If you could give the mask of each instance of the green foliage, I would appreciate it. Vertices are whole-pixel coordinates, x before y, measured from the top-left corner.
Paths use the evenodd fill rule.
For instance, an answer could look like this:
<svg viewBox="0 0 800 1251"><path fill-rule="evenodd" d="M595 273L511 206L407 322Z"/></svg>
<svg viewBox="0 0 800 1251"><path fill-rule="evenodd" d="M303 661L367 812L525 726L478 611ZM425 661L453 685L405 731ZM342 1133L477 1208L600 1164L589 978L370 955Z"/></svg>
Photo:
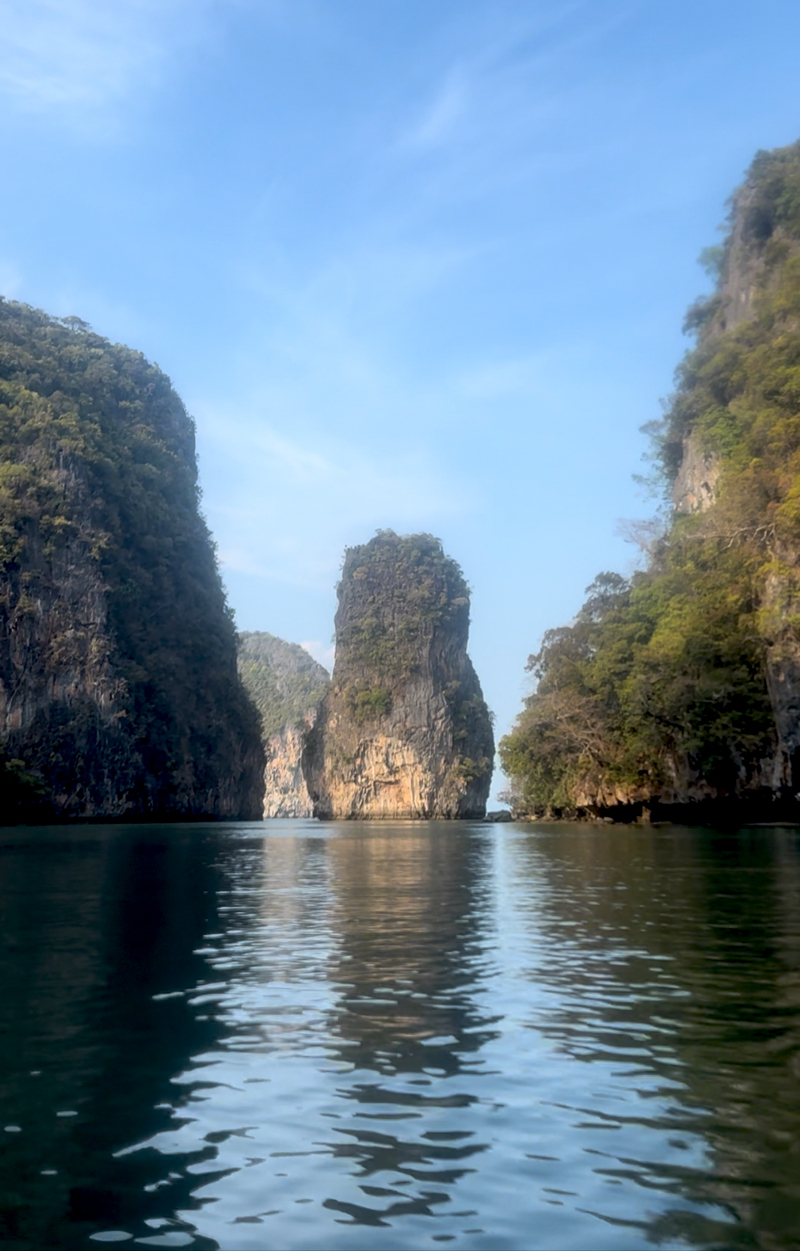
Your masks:
<svg viewBox="0 0 800 1251"><path fill-rule="evenodd" d="M417 674L423 658L429 654L435 638L443 627L467 635L469 623L469 590L458 564L443 553L440 541L427 533L400 537L390 530L381 530L369 543L346 550L342 583L343 593L336 619L337 671L344 671L344 682L365 687L380 687L405 682Z"/></svg>
<svg viewBox="0 0 800 1251"><path fill-rule="evenodd" d="M461 756L452 770L454 776L461 781L469 784L486 776L492 770L493 762L489 757L481 756L476 760L468 756Z"/></svg>
<svg viewBox="0 0 800 1251"><path fill-rule="evenodd" d="M511 732L500 744L501 759L523 809L575 809L593 795L642 798L668 788L677 775L700 777L720 795L736 794L774 749L776 732L766 682L767 648L777 639L800 644L800 582L793 557L800 549L800 144L776 152L759 154L735 203L733 225L741 222L741 242L734 251L730 240L710 258L721 277L720 290L690 315L700 341L678 369L677 388L663 423L653 432L664 481L670 487L683 456L688 435L716 459L720 472L715 504L705 513L674 517L667 535L653 548L649 569L627 582L616 575L602 575L589 590L589 598L571 626L549 631L529 666L539 681ZM757 286L752 317L731 329L724 330L725 282L743 264Z"/></svg>
<svg viewBox="0 0 800 1251"><path fill-rule="evenodd" d="M391 710L392 702L391 692L385 688L378 685L362 687L353 684L347 689L346 702L355 722L361 724L367 721L377 719L387 714Z"/></svg>
<svg viewBox="0 0 800 1251"><path fill-rule="evenodd" d="M261 718L263 736L267 738L287 725L300 725L317 707L329 684L329 674L302 647L282 640L266 632L241 632L238 661L241 678Z"/></svg>
<svg viewBox="0 0 800 1251"><path fill-rule="evenodd" d="M758 152L752 164L748 180L751 191L744 212L743 233L746 241L753 246L763 246L779 228L794 236L800 234L800 160L798 156L798 144L779 149Z"/></svg>
<svg viewBox="0 0 800 1251"><path fill-rule="evenodd" d="M716 282L722 275L726 257L726 248L722 245L712 245L702 249L697 261L708 276Z"/></svg>
<svg viewBox="0 0 800 1251"><path fill-rule="evenodd" d="M116 693L115 734L139 763L124 785L131 811L191 810L194 796L219 794L233 775L243 778L243 759L258 743L256 716L237 680L234 632L208 530L199 512L193 424L166 376L138 352L107 342L77 318L53 319L27 306L0 300L0 676L7 692L20 686L20 655L36 656L37 680L44 691L71 665L94 690L113 672ZM81 586L81 578L104 588L97 620L77 620L68 605L68 588ZM52 781L57 770L44 734L23 753L32 770ZM89 804L100 802L101 790L123 786L117 761L86 797Z"/></svg>

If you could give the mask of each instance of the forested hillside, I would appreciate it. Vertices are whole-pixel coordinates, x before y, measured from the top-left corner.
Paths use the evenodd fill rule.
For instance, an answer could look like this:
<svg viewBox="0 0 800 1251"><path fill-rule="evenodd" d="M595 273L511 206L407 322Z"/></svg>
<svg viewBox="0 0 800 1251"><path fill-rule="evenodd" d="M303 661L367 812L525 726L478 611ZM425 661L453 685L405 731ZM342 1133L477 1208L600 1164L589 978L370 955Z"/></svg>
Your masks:
<svg viewBox="0 0 800 1251"><path fill-rule="evenodd" d="M242 680L261 717L262 731L265 740L288 725L301 724L314 711L329 685L330 678L326 670L299 645L287 642L267 632L242 632L240 636L238 664Z"/></svg>
<svg viewBox="0 0 800 1251"><path fill-rule="evenodd" d="M518 812L638 814L644 807L672 811L679 804L699 811L749 803L759 812L796 813L800 778L800 145L757 154L743 185L733 198L726 242L701 258L718 275L715 293L690 308L686 327L698 340L677 371L676 389L663 421L651 428L658 474L673 511L665 533L652 539L648 568L627 580L614 573L599 574L573 624L548 631L528 666L538 684L500 750Z"/></svg>
<svg viewBox="0 0 800 1251"><path fill-rule="evenodd" d="M4 737L3 805L6 818L34 809L42 816L259 815L263 764L257 716L237 676L235 635L207 528L199 512L193 424L166 376L139 353L104 340L76 318L56 319L23 305L0 301L0 728Z"/></svg>

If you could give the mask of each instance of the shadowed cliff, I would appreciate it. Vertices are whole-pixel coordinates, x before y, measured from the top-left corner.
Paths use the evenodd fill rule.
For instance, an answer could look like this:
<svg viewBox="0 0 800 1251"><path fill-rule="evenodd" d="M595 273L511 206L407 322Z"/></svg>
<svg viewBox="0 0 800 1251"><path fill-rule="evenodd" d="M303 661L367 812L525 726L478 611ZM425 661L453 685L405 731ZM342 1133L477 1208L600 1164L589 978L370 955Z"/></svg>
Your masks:
<svg viewBox="0 0 800 1251"><path fill-rule="evenodd" d="M207 528L199 512L193 423L166 376L139 353L104 340L76 318L56 320L24 305L0 301L0 733L3 737L0 784L3 819L260 816L263 762L257 716L237 677L235 634Z"/></svg>

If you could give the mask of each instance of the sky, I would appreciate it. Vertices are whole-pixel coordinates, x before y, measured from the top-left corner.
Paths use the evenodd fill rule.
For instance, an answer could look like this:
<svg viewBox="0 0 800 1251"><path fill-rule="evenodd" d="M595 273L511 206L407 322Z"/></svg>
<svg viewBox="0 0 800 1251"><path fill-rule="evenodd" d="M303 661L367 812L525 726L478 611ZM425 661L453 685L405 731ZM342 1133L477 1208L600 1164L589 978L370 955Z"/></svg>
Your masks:
<svg viewBox="0 0 800 1251"><path fill-rule="evenodd" d="M626 520L649 516L657 505L635 482L648 444L638 428L659 416L687 342L680 330L685 308L709 286L696 260L702 248L720 241L729 198L756 151L800 138L800 5L783 0L750 5L714 0L184 0L0 0L0 293L60 316L78 315L108 338L140 349L167 372L195 420L204 506L239 629L271 631L331 663L335 589L344 549L383 529L433 532L462 567L472 589L471 653L500 735L509 729L530 686L524 664L546 629L570 621L599 570L633 571L640 553L624 539Z"/></svg>

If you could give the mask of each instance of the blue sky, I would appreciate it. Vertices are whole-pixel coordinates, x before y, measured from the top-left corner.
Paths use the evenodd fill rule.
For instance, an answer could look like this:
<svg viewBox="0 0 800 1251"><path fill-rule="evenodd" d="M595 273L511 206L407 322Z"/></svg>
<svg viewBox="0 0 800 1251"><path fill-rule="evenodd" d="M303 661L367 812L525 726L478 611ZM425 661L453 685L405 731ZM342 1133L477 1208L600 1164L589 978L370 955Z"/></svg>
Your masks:
<svg viewBox="0 0 800 1251"><path fill-rule="evenodd" d="M800 5L773 0L754 6L709 0L527 0L0 0L0 148L4 181L0 219L0 292L60 315L78 314L104 335L139 348L166 369L196 420L204 503L240 628L268 630L322 652L330 646L338 571L344 545L366 541L378 527L433 531L462 565L473 589L472 654L500 732L508 729L527 687L523 664L546 628L570 620L599 569L631 570L637 554L619 535L619 519L645 516L653 507L631 480L645 448L639 425L658 416L686 342L679 333L683 312L707 282L695 261L701 248L717 241L726 201L756 151L800 137Z"/></svg>

